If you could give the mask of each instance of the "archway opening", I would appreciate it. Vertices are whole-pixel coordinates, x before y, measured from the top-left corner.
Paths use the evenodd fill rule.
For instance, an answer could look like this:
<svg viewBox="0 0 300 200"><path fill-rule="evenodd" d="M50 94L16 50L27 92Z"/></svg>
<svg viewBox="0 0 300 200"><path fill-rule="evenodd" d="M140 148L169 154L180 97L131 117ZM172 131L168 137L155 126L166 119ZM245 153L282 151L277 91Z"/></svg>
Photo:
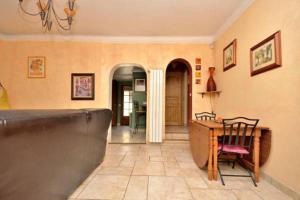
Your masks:
<svg viewBox="0 0 300 200"><path fill-rule="evenodd" d="M185 140L188 139L188 123L192 118L192 69L190 65L186 60L182 59L175 59L168 64L166 71L166 79L165 102L165 125L166 139L181 139Z"/></svg>
<svg viewBox="0 0 300 200"><path fill-rule="evenodd" d="M112 120L111 139L110 143L146 143L146 127L147 105L147 75L144 69L140 66L132 64L120 64L114 72L112 78L112 85L111 89L112 95L111 102L113 115Z"/></svg>

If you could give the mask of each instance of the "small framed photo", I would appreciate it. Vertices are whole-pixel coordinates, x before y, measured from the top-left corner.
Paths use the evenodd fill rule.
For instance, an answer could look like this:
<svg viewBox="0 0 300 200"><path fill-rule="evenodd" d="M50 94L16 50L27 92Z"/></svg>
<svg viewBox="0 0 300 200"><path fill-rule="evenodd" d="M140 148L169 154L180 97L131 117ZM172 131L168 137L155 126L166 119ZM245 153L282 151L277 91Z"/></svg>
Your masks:
<svg viewBox="0 0 300 200"><path fill-rule="evenodd" d="M196 65L196 69L197 71L201 70L201 65Z"/></svg>
<svg viewBox="0 0 300 200"><path fill-rule="evenodd" d="M135 88L134 86L135 90L135 91L140 92L145 92L146 90L146 80L144 79L135 79Z"/></svg>
<svg viewBox="0 0 300 200"><path fill-rule="evenodd" d="M235 38L232 42L223 49L223 71L225 71L235 66L236 64L236 51L237 41Z"/></svg>
<svg viewBox="0 0 300 200"><path fill-rule="evenodd" d="M251 48L250 51L250 60L251 76L253 76L257 74L262 73L267 71L281 66L281 35L280 31L278 31Z"/></svg>
<svg viewBox="0 0 300 200"><path fill-rule="evenodd" d="M72 73L71 76L71 99L74 100L94 100L95 96L95 92L94 88L95 84L95 75L92 73Z"/></svg>
<svg viewBox="0 0 300 200"><path fill-rule="evenodd" d="M201 84L201 79L196 79L196 83L195 81L196 84Z"/></svg>
<svg viewBox="0 0 300 200"><path fill-rule="evenodd" d="M41 56L31 56L29 57L28 58L28 78L45 78L46 76L46 58Z"/></svg>
<svg viewBox="0 0 300 200"><path fill-rule="evenodd" d="M201 58L196 58L195 61L196 66L197 65L201 65Z"/></svg>
<svg viewBox="0 0 300 200"><path fill-rule="evenodd" d="M201 72L195 72L195 76L196 78L200 78L201 76Z"/></svg>

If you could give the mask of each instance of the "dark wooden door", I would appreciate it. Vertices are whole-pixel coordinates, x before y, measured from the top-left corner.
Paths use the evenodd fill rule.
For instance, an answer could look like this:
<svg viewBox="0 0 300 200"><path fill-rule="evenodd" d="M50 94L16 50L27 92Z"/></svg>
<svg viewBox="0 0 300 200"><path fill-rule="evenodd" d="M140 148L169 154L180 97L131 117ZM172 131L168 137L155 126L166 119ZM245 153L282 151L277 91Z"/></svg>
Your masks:
<svg viewBox="0 0 300 200"><path fill-rule="evenodd" d="M112 126L116 126L117 124L117 120L118 112L117 114L118 109L117 96L117 81L115 80L113 80L112 85Z"/></svg>
<svg viewBox="0 0 300 200"><path fill-rule="evenodd" d="M166 125L183 125L182 108L182 103L183 103L182 99L183 95L182 88L182 73L180 72L167 72L166 79L166 98L165 102L166 108L165 113L166 113L165 117L165 121Z"/></svg>

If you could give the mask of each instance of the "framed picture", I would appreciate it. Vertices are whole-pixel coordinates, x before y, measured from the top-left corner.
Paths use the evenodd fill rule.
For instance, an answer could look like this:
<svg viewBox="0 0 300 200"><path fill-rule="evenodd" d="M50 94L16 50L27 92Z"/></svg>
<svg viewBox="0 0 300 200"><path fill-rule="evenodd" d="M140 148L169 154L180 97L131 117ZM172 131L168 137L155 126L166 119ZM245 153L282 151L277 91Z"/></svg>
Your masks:
<svg viewBox="0 0 300 200"><path fill-rule="evenodd" d="M235 38L232 42L223 49L223 71L225 71L235 66L236 64L236 51L237 41Z"/></svg>
<svg viewBox="0 0 300 200"><path fill-rule="evenodd" d="M195 83L197 84L201 84L201 79L196 79Z"/></svg>
<svg viewBox="0 0 300 200"><path fill-rule="evenodd" d="M94 100L95 95L94 94L95 75L92 73L72 73L71 76L71 99L74 100Z"/></svg>
<svg viewBox="0 0 300 200"><path fill-rule="evenodd" d="M195 72L195 76L196 78L200 78L201 76L201 72Z"/></svg>
<svg viewBox="0 0 300 200"><path fill-rule="evenodd" d="M197 65L201 65L201 58L196 58L195 61L196 66Z"/></svg>
<svg viewBox="0 0 300 200"><path fill-rule="evenodd" d="M46 58L44 57L38 56L34 56L36 57L30 56L32 57L28 57L28 78L45 78L46 76Z"/></svg>
<svg viewBox="0 0 300 200"><path fill-rule="evenodd" d="M147 80L144 79L135 79L135 91L140 92L145 92L146 90L146 85L145 81Z"/></svg>
<svg viewBox="0 0 300 200"><path fill-rule="evenodd" d="M280 31L278 31L256 45L251 48L250 51L250 60L251 76L276 68L281 66L281 36Z"/></svg>
<svg viewBox="0 0 300 200"><path fill-rule="evenodd" d="M201 70L201 65L196 65L196 69L197 71Z"/></svg>

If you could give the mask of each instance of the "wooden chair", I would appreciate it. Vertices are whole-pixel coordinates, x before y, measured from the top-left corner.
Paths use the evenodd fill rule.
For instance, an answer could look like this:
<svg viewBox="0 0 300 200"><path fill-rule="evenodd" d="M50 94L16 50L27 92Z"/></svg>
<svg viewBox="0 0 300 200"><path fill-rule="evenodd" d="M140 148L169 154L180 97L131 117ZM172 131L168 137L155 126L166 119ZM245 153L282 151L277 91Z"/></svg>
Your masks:
<svg viewBox="0 0 300 200"><path fill-rule="evenodd" d="M197 120L215 120L216 116L216 114L214 113L204 112L200 112L202 113L195 113L195 116Z"/></svg>
<svg viewBox="0 0 300 200"><path fill-rule="evenodd" d="M221 143L219 143L218 148L218 169L221 180L223 185L225 185L224 181L223 176L248 177L251 178L255 186L257 186L255 179L252 175L251 171L246 168L249 175L223 174L222 175L219 165L220 162L224 162L233 163L232 168L234 168L236 162L243 157L243 155L249 154L252 150L252 143L254 135L254 132L259 120L257 119L251 119L243 117L236 117L238 118L223 119L223 134ZM226 155L224 158L224 153Z"/></svg>

